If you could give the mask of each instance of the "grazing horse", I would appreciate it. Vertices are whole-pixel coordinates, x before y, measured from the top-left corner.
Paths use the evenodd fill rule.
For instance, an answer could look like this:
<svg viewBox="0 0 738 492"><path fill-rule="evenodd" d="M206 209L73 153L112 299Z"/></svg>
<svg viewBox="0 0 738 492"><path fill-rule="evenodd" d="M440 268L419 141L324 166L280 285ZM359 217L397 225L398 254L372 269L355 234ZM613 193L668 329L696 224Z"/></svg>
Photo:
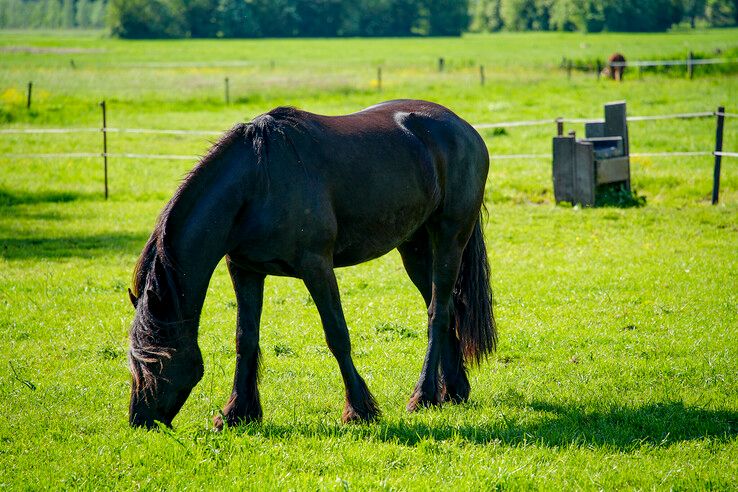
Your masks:
<svg viewBox="0 0 738 492"><path fill-rule="evenodd" d="M489 266L479 217L489 165L488 151L477 131L449 110L432 102L401 100L382 103L347 116L327 117L291 108L277 108L225 133L187 177L164 208L136 266L130 299L136 310L130 333L129 365L133 377L129 414L130 425L152 427L158 421L169 426L203 373L203 359L197 343L198 323L210 278L218 262L225 256L237 299L236 366L232 392L221 414L214 419L215 428L262 419L258 386L260 321L265 276L271 275L302 278L319 311L327 344L337 360L345 387L344 422L375 419L379 414L378 406L352 360L349 334L333 268L366 262L397 248L410 278L424 298L429 313L428 344L420 376L407 406L410 411L426 406L468 400L470 388L465 369L495 349L496 331L491 305Z"/></svg>
<svg viewBox="0 0 738 492"><path fill-rule="evenodd" d="M617 52L611 55L608 59L607 66L603 69L601 73L605 76L617 81L622 81L626 66L625 67L626 60L624 56Z"/></svg>

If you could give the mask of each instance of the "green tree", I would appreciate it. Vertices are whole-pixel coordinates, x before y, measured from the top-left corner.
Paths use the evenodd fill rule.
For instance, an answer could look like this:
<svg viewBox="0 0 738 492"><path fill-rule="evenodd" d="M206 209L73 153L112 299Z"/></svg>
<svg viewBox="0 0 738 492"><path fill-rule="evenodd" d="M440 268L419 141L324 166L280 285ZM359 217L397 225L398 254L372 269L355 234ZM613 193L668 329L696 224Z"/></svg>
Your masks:
<svg viewBox="0 0 738 492"><path fill-rule="evenodd" d="M733 26L738 24L738 0L707 0L706 10L705 14L708 21L711 25L719 27Z"/></svg>
<svg viewBox="0 0 738 492"><path fill-rule="evenodd" d="M704 0L682 0L681 5L684 17L689 19L691 27L694 28L696 24L696 19L704 16L707 2Z"/></svg>
<svg viewBox="0 0 738 492"><path fill-rule="evenodd" d="M38 27L46 27L56 29L62 27L62 3L58 0L47 0L43 2L44 8L44 16Z"/></svg>
<svg viewBox="0 0 738 492"><path fill-rule="evenodd" d="M468 1L464 0L426 0L426 7L428 14L428 34L434 36L457 36L468 29L469 25L469 8Z"/></svg>
<svg viewBox="0 0 738 492"><path fill-rule="evenodd" d="M477 0L473 6L470 30L474 32L492 32L501 30L504 25L500 11L501 0Z"/></svg>
<svg viewBox="0 0 738 492"><path fill-rule="evenodd" d="M75 18L75 6L73 0L63 0L62 6L61 19L61 26L66 29L68 29L76 27Z"/></svg>
<svg viewBox="0 0 738 492"><path fill-rule="evenodd" d="M503 21L506 29L517 31L523 31L533 29L536 12L535 0L502 0L500 10Z"/></svg>
<svg viewBox="0 0 738 492"><path fill-rule="evenodd" d="M90 11L90 27L100 28L105 27L108 16L108 5L106 0L96 0L91 3Z"/></svg>
<svg viewBox="0 0 738 492"><path fill-rule="evenodd" d="M219 2L218 0L184 0L185 20L188 27L189 36L197 38L208 38L217 36L219 27L217 18Z"/></svg>
<svg viewBox="0 0 738 492"><path fill-rule="evenodd" d="M183 37L189 32L184 13L185 9L181 0L111 0L109 10L110 27L113 34L124 38L172 38Z"/></svg>
<svg viewBox="0 0 738 492"><path fill-rule="evenodd" d="M218 30L218 36L232 38L255 37L261 34L252 5L244 0L220 0L217 7L215 21L215 26Z"/></svg>

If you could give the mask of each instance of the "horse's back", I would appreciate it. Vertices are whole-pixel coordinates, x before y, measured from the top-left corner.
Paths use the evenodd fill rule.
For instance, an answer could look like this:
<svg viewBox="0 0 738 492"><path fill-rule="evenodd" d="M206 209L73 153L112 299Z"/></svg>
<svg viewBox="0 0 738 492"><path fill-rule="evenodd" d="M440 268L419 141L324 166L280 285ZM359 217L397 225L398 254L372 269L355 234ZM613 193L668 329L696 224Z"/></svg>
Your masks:
<svg viewBox="0 0 738 492"><path fill-rule="evenodd" d="M279 125L285 143L271 146L268 168L273 204L281 210L268 215L280 217L279 230L306 231L301 235L292 234L286 243L301 241L291 251L304 251L326 247L320 243L325 240L331 244L335 266L355 264L381 256L406 241L435 214L443 213L454 219L464 220L478 213L488 166L486 147L474 129L449 110L430 102L405 100L383 103L346 116L322 116L290 108L280 108L267 114ZM268 234L272 245L281 232L273 231Z"/></svg>

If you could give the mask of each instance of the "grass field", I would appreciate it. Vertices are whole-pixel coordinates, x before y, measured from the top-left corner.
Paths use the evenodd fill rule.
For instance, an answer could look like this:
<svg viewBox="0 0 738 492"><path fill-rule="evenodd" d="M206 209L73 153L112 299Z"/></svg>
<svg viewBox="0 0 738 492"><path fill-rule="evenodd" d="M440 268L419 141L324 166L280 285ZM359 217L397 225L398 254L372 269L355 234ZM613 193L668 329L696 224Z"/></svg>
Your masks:
<svg viewBox="0 0 738 492"><path fill-rule="evenodd" d="M147 432L128 428L127 332L133 313L126 294L133 266L159 211L194 161L110 159L111 200L103 201L101 159L32 159L0 157L0 486L12 489L452 489L735 489L738 466L738 160L724 159L720 206L711 207L712 157L651 157L632 160L633 183L645 207L582 209L553 205L550 160L493 160L487 195L487 236L500 337L498 353L472 373L471 402L408 415L403 409L420 370L425 346L425 316L422 300L406 276L397 253L338 273L357 364L385 414L377 424L344 426L339 423L344 394L337 366L325 345L316 310L300 280L268 278L262 327L264 423L213 433L209 422L228 397L234 365L235 299L223 264L212 279L199 334L207 371L170 430ZM604 102L626 98L630 114L650 115L738 108L738 78L697 73L694 80L630 73L621 85L576 72L570 81L557 67L562 57L585 59L621 50L630 60L733 48L738 44L738 30L716 30L697 33L648 35L506 34L455 39L287 40L138 42L106 39L99 33L0 32L0 128L99 127L99 100L107 100L110 127L221 130L284 103L327 114L347 113L388 98L425 98L447 105L472 123L567 117L600 117ZM703 151L714 146L714 119L631 123L631 147L634 152ZM100 152L99 133L53 135L0 135L0 153ZM210 143L203 136L110 134L110 152L203 154ZM553 125L482 132L492 154L550 153ZM724 149L738 151L738 119L727 119ZM25 109L25 84L35 83L32 110ZM230 78L232 104L223 103L223 78ZM488 83L479 86L477 65L485 64ZM376 67L383 66L383 90L376 88ZM445 56L447 71L437 73L437 57Z"/></svg>

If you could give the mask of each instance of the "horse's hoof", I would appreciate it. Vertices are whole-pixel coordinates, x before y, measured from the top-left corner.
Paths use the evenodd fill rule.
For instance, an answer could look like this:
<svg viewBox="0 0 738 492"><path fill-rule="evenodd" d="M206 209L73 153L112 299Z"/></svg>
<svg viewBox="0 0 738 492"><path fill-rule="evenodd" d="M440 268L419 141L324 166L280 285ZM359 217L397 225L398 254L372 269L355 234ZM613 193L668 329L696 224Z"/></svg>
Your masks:
<svg viewBox="0 0 738 492"><path fill-rule="evenodd" d="M342 421L344 424L353 423L362 423L375 421L379 416L379 412L377 408L371 408L359 411L347 403L342 414Z"/></svg>
<svg viewBox="0 0 738 492"><path fill-rule="evenodd" d="M465 385L461 385L458 387L453 387L449 385L444 386L442 393L442 400L444 403L447 402L454 404L460 404L468 401L470 393L470 387L468 383Z"/></svg>
<svg viewBox="0 0 738 492"><path fill-rule="evenodd" d="M406 408L408 412L415 412L423 408L427 408L436 407L440 406L443 401L439 394L436 394L431 397L424 395L420 391L416 391L411 397L408 403Z"/></svg>
<svg viewBox="0 0 738 492"><path fill-rule="evenodd" d="M221 413L213 417L214 430L218 432L222 431L227 422L228 427L234 427L247 424L253 422L261 422L262 417L259 411L254 415L248 415L239 417L231 415L225 415Z"/></svg>

